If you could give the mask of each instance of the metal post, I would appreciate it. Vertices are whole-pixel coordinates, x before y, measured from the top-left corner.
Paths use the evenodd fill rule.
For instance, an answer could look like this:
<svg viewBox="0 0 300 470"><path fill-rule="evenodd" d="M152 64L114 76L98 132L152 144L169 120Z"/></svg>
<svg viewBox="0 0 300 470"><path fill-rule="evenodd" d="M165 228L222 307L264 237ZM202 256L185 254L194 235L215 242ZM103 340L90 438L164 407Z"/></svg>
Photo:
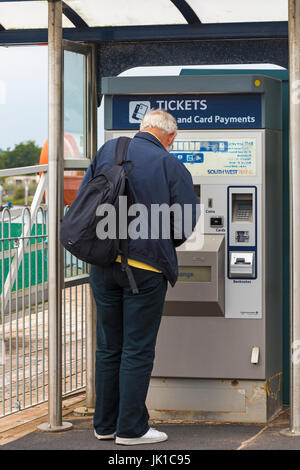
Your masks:
<svg viewBox="0 0 300 470"><path fill-rule="evenodd" d="M96 304L90 286L87 286L87 306L86 329L86 401L85 405L74 410L73 414L77 416L88 416L94 414L96 398L95 391L95 362L96 340L96 319L97 313Z"/></svg>
<svg viewBox="0 0 300 470"><path fill-rule="evenodd" d="M90 286L89 288L88 293L89 313L88 311L89 320L87 323L86 335L87 341L87 357L86 394L86 406L88 410L94 410L95 406L96 399L95 390L95 362L96 340L96 321L97 313L96 304Z"/></svg>
<svg viewBox="0 0 300 470"><path fill-rule="evenodd" d="M85 406L74 409L74 414L78 416L86 416L94 414L96 401L95 386L95 367L96 345L96 334L97 312L96 304L93 295L90 285L87 285L87 304L86 327L86 401ZM97 60L96 47L91 45L91 52L87 58L87 95L86 93L87 111L86 115L87 123L87 156L92 159L97 150L97 74Z"/></svg>
<svg viewBox="0 0 300 470"><path fill-rule="evenodd" d="M62 310L63 264L62 248L59 239L60 222L63 212L63 88L63 60L62 37L62 0L48 0L48 44L49 76L49 129L48 144L49 202L48 281L48 323L48 352L49 356L48 361L49 365L48 374L48 423L41 424L38 428L44 431L61 431L72 428L72 423L62 422L62 326L61 322Z"/></svg>
<svg viewBox="0 0 300 470"><path fill-rule="evenodd" d="M87 295L86 329L86 401L84 406L76 408L72 413L76 416L89 416L94 414L96 401L95 386L95 363L96 341L96 332L97 310L96 305L90 285L87 285L86 295Z"/></svg>
<svg viewBox="0 0 300 470"><path fill-rule="evenodd" d="M96 404L95 381L95 360L97 343L96 338L97 310L96 303L90 286L88 287L89 303L89 311L87 321L87 330L86 334L87 342L87 375L86 398L86 405L89 410L94 409ZM89 74L90 104L91 109L90 110L90 156L92 159L97 151L97 53L95 45L94 45L88 59Z"/></svg>
<svg viewBox="0 0 300 470"><path fill-rule="evenodd" d="M300 0L289 0L289 72L290 94L290 134L289 138L290 144L289 152L290 160L290 251L290 281L291 285L290 294L290 334L291 348L290 371L290 428L282 430L282 434L289 436L300 436L300 361L294 356L293 349L299 347L300 333L300 101L297 95L299 95L300 73Z"/></svg>

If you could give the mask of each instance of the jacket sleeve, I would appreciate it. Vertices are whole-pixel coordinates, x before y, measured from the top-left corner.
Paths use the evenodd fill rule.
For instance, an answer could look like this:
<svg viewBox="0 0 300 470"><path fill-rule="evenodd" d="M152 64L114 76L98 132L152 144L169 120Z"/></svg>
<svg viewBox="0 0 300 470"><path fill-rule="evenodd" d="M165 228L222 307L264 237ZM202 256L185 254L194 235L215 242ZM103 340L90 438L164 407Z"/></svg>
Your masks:
<svg viewBox="0 0 300 470"><path fill-rule="evenodd" d="M170 196L170 206L175 209L171 211L171 230L175 247L179 246L185 242L187 238L191 235L195 227L200 214L200 201L195 193L192 178L190 173L181 162L171 155L168 162L168 176Z"/></svg>

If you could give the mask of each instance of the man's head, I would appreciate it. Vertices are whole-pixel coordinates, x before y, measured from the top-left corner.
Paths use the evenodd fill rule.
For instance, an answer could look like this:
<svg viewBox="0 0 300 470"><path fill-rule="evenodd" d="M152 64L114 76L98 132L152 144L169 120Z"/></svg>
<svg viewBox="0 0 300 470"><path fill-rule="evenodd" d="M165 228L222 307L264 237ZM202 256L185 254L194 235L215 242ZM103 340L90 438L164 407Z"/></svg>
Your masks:
<svg viewBox="0 0 300 470"><path fill-rule="evenodd" d="M144 117L141 122L140 127L140 131L149 132L153 133L161 142L168 151L170 150L172 144L175 137L177 133L177 123L175 118L170 114L163 110L159 109L153 109L148 112Z"/></svg>

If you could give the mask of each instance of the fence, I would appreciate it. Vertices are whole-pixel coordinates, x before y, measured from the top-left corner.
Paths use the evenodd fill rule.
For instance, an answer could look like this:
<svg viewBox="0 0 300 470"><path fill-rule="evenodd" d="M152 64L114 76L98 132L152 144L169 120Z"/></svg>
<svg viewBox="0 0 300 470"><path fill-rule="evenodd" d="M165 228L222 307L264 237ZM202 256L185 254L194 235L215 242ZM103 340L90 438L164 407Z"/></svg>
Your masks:
<svg viewBox="0 0 300 470"><path fill-rule="evenodd" d="M33 212L27 207L10 210L5 208L0 215L0 291L1 297L0 320L0 388L1 392L0 407L0 417L45 401L48 397L48 316L47 239L47 206L39 205ZM87 286L88 278L87 265L65 252L64 257L65 285L63 292L62 345L62 385L63 395L85 387L86 350L85 346L85 332L87 305Z"/></svg>

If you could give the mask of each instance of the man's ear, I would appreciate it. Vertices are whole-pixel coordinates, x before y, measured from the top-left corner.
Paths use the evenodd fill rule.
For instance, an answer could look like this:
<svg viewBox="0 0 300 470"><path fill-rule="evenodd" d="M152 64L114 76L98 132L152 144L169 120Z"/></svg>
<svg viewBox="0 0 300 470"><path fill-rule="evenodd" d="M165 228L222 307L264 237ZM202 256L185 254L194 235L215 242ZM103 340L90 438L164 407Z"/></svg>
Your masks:
<svg viewBox="0 0 300 470"><path fill-rule="evenodd" d="M170 146L173 142L177 134L178 133L175 133L168 136L168 145Z"/></svg>

